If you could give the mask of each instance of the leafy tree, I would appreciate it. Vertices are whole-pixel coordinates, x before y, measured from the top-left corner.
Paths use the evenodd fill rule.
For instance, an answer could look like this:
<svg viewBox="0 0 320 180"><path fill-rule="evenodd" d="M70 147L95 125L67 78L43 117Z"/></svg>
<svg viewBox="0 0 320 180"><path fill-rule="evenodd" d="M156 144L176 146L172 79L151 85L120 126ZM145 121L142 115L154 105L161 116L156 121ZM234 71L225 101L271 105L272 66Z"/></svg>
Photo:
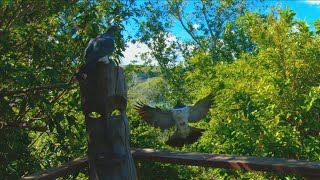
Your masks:
<svg viewBox="0 0 320 180"><path fill-rule="evenodd" d="M202 138L192 145L186 146L178 150L214 153L222 153L242 155L276 157L300 159L319 160L319 121L319 64L318 60L319 54L319 42L318 29L311 31L304 21L294 19L295 14L291 9L281 10L274 8L270 9L270 14L266 15L247 12L233 21L227 21L220 39L224 42L229 42L224 48L225 52L236 52L229 61L227 56L220 55L222 59L212 64L213 55L208 51L196 46L193 50L189 48L184 50L185 62L180 64L175 62L176 57L170 55L177 52L180 46L171 46L167 42L171 24L166 7L162 10L160 4L145 4L150 12L156 12L149 17L153 20L142 22L142 25L149 27L142 30L142 39L150 43L151 54L158 62L165 79L173 91L168 97L175 95L189 100L193 97L199 98L213 91L217 91L214 105L208 118L194 126L207 129ZM202 175L196 177L215 178L251 178L255 179L276 178L283 178L283 175L271 173L262 173L215 169L175 167L178 172L185 170L190 173L195 172ZM156 136L153 131L142 131L148 134L148 144L159 149L166 148ZM180 178L191 179L188 173ZM185 90L181 94L180 87L175 86L182 86ZM153 173L153 177L161 176L161 170L158 175ZM290 174L287 178L297 179ZM136 135L132 136L133 141L140 142L135 140ZM138 126L144 129L143 123ZM203 45L209 49L209 45ZM176 82L169 80L173 78ZM171 44L178 44L178 41ZM156 32L154 37L152 32ZM141 166L147 171L145 166Z"/></svg>
<svg viewBox="0 0 320 180"><path fill-rule="evenodd" d="M254 5L241 0L223 1L207 1L203 0L190 2L177 0L179 1L148 1L140 6L146 10L140 13L145 18L140 23L140 29L137 35L140 37L140 41L145 42L151 50L149 56L143 56L156 60L160 68L164 78L168 83L170 91L170 97L174 97L190 101L192 97L187 97L190 93L186 91L187 81L182 77L186 76L185 71L185 64L176 60L183 59L192 57L195 52L202 52L209 55L207 64L211 66L219 61L230 62L237 58L242 52L250 52L253 48L251 43L242 29L240 24L235 23L236 18L244 14L244 12ZM175 38L170 32L172 27L182 26L182 31L189 35L189 38L184 39L183 42ZM188 10L192 7L192 11ZM172 98L167 99L172 101Z"/></svg>
<svg viewBox="0 0 320 180"><path fill-rule="evenodd" d="M98 35L105 31L112 24L120 25L135 13L131 1L98 1L84 0L60 1L5 0L0 2L0 75L1 84L0 89L0 132L1 136L0 143L0 156L1 160L0 169L0 179L17 179L23 175L44 169L83 155L86 150L86 139L84 123L79 103L80 99L77 86L71 84L71 80L77 69L83 61L83 51L90 38ZM124 48L124 42L119 40L117 44L115 59L119 59Z"/></svg>
<svg viewBox="0 0 320 180"><path fill-rule="evenodd" d="M299 159L319 160L319 125L319 84L319 46L319 36L309 29L305 22L300 20L294 20L295 13L289 9L284 10L272 9L270 14L266 16L255 13L248 13L238 19L243 25L244 30L254 44L254 51L250 54L243 54L240 59L230 64L220 63L213 67L208 67L205 63L208 55L201 52L188 60L193 71L187 71L187 78L192 79L190 87L199 86L202 93L209 88L221 89L215 99L216 104L212 110L210 125L199 142L188 149L194 151L259 156L277 157ZM218 173L224 176L239 178L247 177L239 172L224 170L214 170L213 173ZM261 174L269 178L276 175L272 174Z"/></svg>

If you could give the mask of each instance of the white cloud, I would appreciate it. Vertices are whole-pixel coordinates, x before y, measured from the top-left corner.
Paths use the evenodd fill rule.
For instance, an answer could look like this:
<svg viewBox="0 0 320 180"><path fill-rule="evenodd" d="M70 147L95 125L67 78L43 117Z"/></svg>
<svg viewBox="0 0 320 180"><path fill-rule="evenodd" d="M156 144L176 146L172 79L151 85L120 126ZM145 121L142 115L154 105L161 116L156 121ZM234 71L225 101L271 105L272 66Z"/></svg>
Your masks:
<svg viewBox="0 0 320 180"><path fill-rule="evenodd" d="M134 43L130 42L128 44L127 42L127 47L123 54L124 56L124 57L121 62L122 65L127 65L135 61L134 65L135 64L139 64L140 65L144 63L140 56L141 56L141 54L150 52L151 51L145 43L138 42Z"/></svg>
<svg viewBox="0 0 320 180"><path fill-rule="evenodd" d="M299 32L298 26L296 25L294 25L291 29L292 32Z"/></svg>
<svg viewBox="0 0 320 180"><path fill-rule="evenodd" d="M177 36L172 35L174 34L168 33L166 36L167 40L166 38L167 42L175 42L179 40L175 37Z"/></svg>
<svg viewBox="0 0 320 180"><path fill-rule="evenodd" d="M306 3L317 5L320 5L320 0L305 0Z"/></svg>
<svg viewBox="0 0 320 180"><path fill-rule="evenodd" d="M198 24L193 24L193 28L196 29L197 29L201 26Z"/></svg>
<svg viewBox="0 0 320 180"><path fill-rule="evenodd" d="M121 61L121 65L125 65L132 64L141 65L145 63L144 60L141 59L141 55L143 54L147 54L147 60L148 59L151 59L151 64L156 65L157 63L154 59L153 61L150 55L148 55L151 51L148 47L147 44L140 42L136 41L138 42L133 43L131 42L127 43L127 45L126 49L123 54L124 56ZM178 40L175 36L170 33L166 34L166 44L168 45L172 43L173 42L177 42ZM178 62L183 60L181 53L182 52L176 52L179 54L177 60ZM153 44L153 40L148 41L151 45Z"/></svg>
<svg viewBox="0 0 320 180"><path fill-rule="evenodd" d="M188 52L189 50L190 52L194 50L195 49L195 45L191 44L193 45L187 45Z"/></svg>

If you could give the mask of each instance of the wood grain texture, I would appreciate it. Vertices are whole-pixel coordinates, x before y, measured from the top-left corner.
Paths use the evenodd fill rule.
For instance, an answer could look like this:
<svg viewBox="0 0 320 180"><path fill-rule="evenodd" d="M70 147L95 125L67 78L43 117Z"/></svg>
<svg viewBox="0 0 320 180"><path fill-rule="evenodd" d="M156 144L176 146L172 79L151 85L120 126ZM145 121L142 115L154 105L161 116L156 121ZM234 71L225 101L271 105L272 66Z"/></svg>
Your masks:
<svg viewBox="0 0 320 180"><path fill-rule="evenodd" d="M181 152L163 151L151 149L133 149L132 152L134 159L140 161L158 162L175 164L188 165L207 167L222 168L253 171L269 171L288 174L295 174L306 177L318 177L320 180L320 161L312 162L313 161L276 158L253 157L251 156L235 156L231 155L211 154L201 153Z"/></svg>
<svg viewBox="0 0 320 180"><path fill-rule="evenodd" d="M156 162L176 164L197 166L217 168L224 168L240 170L257 171L268 171L287 174L296 174L306 178L307 179L320 179L320 161L314 161L300 160L277 158L254 157L250 156L239 156L219 154L196 153L194 152L183 152L163 151L152 149L138 149L134 148L131 151L133 157L135 161L141 161ZM64 171L69 173L72 171L68 171L67 168L56 168L61 171L58 174L57 170L53 171L52 170L52 174L57 174L61 175ZM78 161L78 166L74 163L73 167L84 168L84 162ZM37 179L35 175L30 176L24 178L26 179ZM49 171L44 172L49 175ZM61 177L59 176L49 176L52 177ZM42 173L38 173L39 175Z"/></svg>
<svg viewBox="0 0 320 180"><path fill-rule="evenodd" d="M41 180L54 179L65 176L71 174L88 167L88 161L87 157L83 157L85 158L79 158L72 161L66 163L60 166L47 169L47 170L35 173L36 174L29 175L21 178L21 180Z"/></svg>
<svg viewBox="0 0 320 180"><path fill-rule="evenodd" d="M127 100L127 88L125 82L124 70L121 68L112 64L97 63L94 67L87 68L87 78L80 82L80 89L82 101L82 106L85 117L88 142L89 180L111 179L109 180L118 179L136 179L136 174L134 162L130 151L129 140L130 131L128 121L126 114ZM112 111L117 111L120 113L116 116L112 115ZM91 117L91 113L99 114L99 117Z"/></svg>

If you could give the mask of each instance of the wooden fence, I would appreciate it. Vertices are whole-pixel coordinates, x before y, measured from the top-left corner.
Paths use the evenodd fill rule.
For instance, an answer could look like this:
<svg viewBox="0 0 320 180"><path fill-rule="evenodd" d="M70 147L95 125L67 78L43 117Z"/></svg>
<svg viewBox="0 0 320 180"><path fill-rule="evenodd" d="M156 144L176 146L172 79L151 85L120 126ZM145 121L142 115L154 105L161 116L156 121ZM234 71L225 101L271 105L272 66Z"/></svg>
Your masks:
<svg viewBox="0 0 320 180"><path fill-rule="evenodd" d="M303 177L306 179L320 179L320 161L314 161L298 160L278 158L251 157L249 156L239 156L215 154L188 152L183 152L163 151L152 149L133 149L131 152L135 161L141 161L156 162L176 164L218 168L222 168L253 171L268 171L287 174L295 174ZM58 167L48 169L44 171L20 178L24 180L47 179L53 179L71 174L88 166L87 158L79 158L64 164Z"/></svg>

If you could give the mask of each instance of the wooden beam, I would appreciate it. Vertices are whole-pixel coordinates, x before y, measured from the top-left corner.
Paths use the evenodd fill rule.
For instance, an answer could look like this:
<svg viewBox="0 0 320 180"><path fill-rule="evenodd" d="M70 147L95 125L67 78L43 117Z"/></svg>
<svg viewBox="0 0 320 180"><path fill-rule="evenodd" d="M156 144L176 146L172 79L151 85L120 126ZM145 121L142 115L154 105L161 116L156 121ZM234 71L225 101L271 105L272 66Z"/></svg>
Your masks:
<svg viewBox="0 0 320 180"><path fill-rule="evenodd" d="M277 158L254 157L248 156L238 156L218 154L197 153L191 152L185 152L163 151L152 149L138 149L136 148L131 151L133 157L135 161L139 161L156 162L176 164L197 166L219 168L254 171L268 171L289 174L296 174L309 179L320 179L320 161L314 161L300 160ZM43 172L41 172L21 178L26 180L45 179L52 179L64 176L72 173L88 166L87 158L81 158L83 159L78 159L65 164L59 167L49 169Z"/></svg>
<svg viewBox="0 0 320 180"><path fill-rule="evenodd" d="M312 177L318 177L320 180L320 161L313 161L288 159L278 158L253 157L249 156L238 156L218 154L214 154L186 152L181 152L163 151L151 149L133 149L132 152L134 159L140 161L158 162L165 163L198 166L206 167L223 168L240 170L257 171L270 171L279 173L292 174L296 174L307 178Z"/></svg>
<svg viewBox="0 0 320 180"><path fill-rule="evenodd" d="M85 158L79 158L66 163L60 166L47 169L48 170L43 171L30 175L26 176L21 178L21 180L43 180L54 179L68 175L74 173L87 167L88 167L88 164L87 157L83 157Z"/></svg>

